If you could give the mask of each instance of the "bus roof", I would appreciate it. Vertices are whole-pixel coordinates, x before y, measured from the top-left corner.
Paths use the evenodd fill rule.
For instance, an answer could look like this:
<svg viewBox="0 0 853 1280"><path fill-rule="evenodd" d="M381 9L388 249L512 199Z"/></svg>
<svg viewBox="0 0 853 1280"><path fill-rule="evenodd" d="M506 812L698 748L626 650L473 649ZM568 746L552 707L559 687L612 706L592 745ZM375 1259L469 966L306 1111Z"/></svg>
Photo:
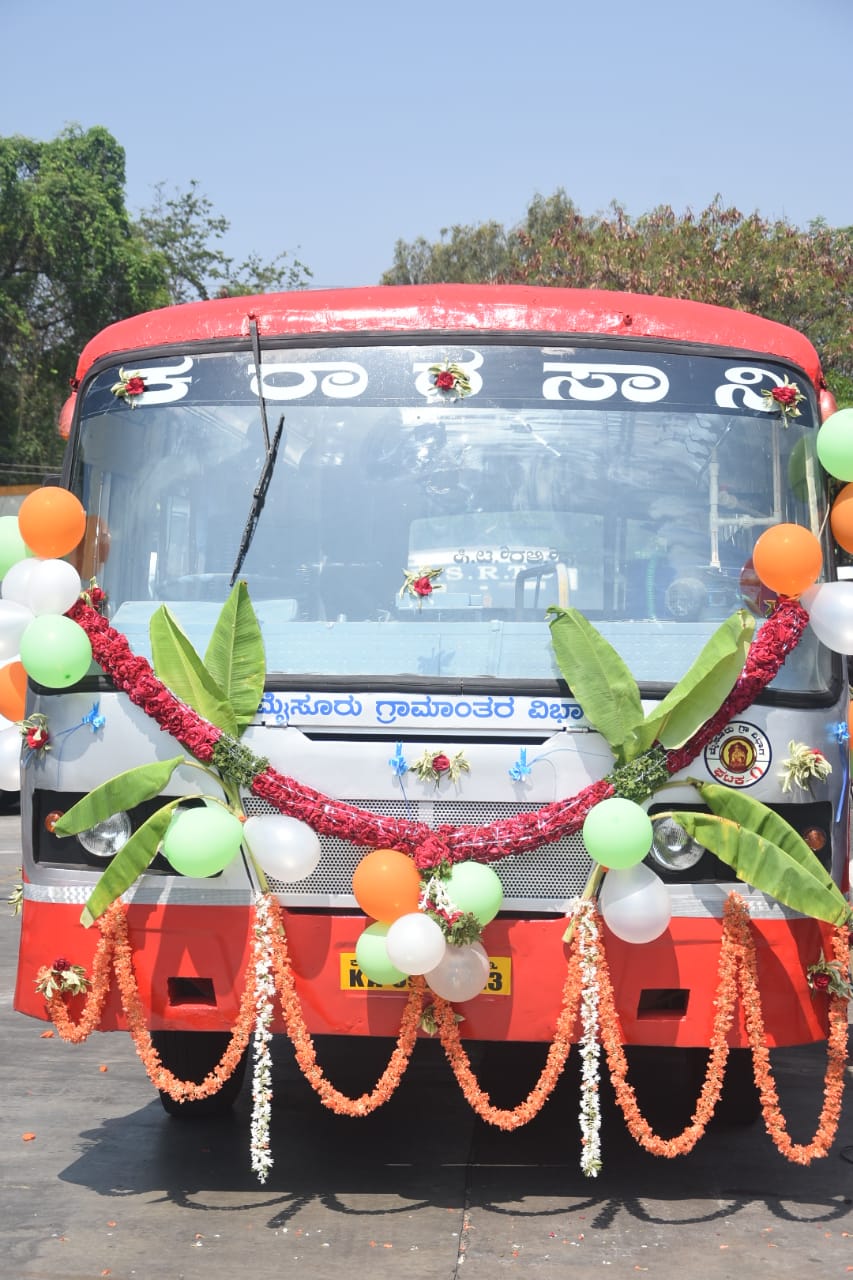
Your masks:
<svg viewBox="0 0 853 1280"><path fill-rule="evenodd" d="M475 332L619 337L676 341L780 357L796 364L817 387L821 385L820 361L810 341L795 329L740 311L691 301L610 291L521 286L440 284L405 286L383 286L232 297L177 305L137 315L105 328L84 347L77 368L78 381L99 358L156 347L246 339L251 318L256 320L261 338L360 334L364 333L463 334Z"/></svg>

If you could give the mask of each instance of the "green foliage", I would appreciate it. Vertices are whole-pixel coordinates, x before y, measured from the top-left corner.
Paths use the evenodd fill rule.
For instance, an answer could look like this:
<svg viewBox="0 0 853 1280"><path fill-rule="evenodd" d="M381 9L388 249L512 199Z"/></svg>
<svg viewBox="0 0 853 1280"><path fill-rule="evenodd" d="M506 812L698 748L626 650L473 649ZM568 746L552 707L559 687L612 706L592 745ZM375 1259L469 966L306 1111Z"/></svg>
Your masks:
<svg viewBox="0 0 853 1280"><path fill-rule="evenodd" d="M154 667L159 677L176 696L225 733L235 737L237 730L237 717L226 693L202 661L191 642L167 607L163 605L152 614L149 627Z"/></svg>
<svg viewBox="0 0 853 1280"><path fill-rule="evenodd" d="M251 722L263 697L265 678L265 658L262 634L248 592L245 582L237 582L219 616L205 654L204 665L232 707L236 721L238 737Z"/></svg>
<svg viewBox="0 0 853 1280"><path fill-rule="evenodd" d="M148 867L154 858L171 821L175 808L182 802L177 798L166 804L136 829L127 842L115 855L99 879L88 900L81 915L81 923L88 928L116 900L129 888Z"/></svg>
<svg viewBox="0 0 853 1280"><path fill-rule="evenodd" d="M645 717L635 680L618 653L579 611L551 606L547 611L555 657L562 673L587 718L608 743L619 767L647 753L656 740L669 749L682 745L719 708L741 673L754 630L754 620L744 611L737 612L718 627L687 672L664 699Z"/></svg>
<svg viewBox="0 0 853 1280"><path fill-rule="evenodd" d="M740 610L728 618L712 635L686 674L648 716L637 731L636 740L638 751L645 751L657 740L668 750L680 747L719 709L742 671L754 633L755 621L746 611Z"/></svg>
<svg viewBox="0 0 853 1280"><path fill-rule="evenodd" d="M226 254L219 243L230 230L229 220L213 212L212 202L202 193L196 180L191 180L188 189L167 194L163 183L156 185L153 205L140 213L137 226L145 242L159 252L165 266L171 302L182 302L221 296L259 293L275 290L304 288L312 274L298 259L291 260L286 252L282 252L270 263L264 263L257 254L251 254L239 264Z"/></svg>
<svg viewBox="0 0 853 1280"><path fill-rule="evenodd" d="M853 227L835 228L818 219L802 230L783 220L772 221L725 206L719 196L697 215L689 209L681 215L665 204L634 218L616 201L604 212L584 217L563 190L549 197L535 196L523 222L509 230L494 222L444 229L438 242L430 244L425 239L396 243L392 268L383 276L383 283L433 283L443 281L498 281L542 286L591 287L687 298L754 312L797 328L810 336L830 374L830 384L841 404L850 402L853 376L850 299L853 294Z"/></svg>
<svg viewBox="0 0 853 1280"><path fill-rule="evenodd" d="M95 789L65 812L54 828L54 834L60 837L75 835L92 827L120 811L130 809L160 794L169 781L176 768L186 761L184 756L178 756L169 760L137 767L117 775Z"/></svg>
<svg viewBox="0 0 853 1280"><path fill-rule="evenodd" d="M218 244L230 229L227 219L213 213L211 203L191 180L188 190L168 196L157 186L153 206L133 219L125 205L125 152L106 128L71 126L52 141L43 142L19 136L0 137L0 465L8 481L40 480L46 470L59 467L64 446L55 427L81 347L101 328L127 316L175 302L226 294L304 287L311 271L284 252L266 264L255 254L236 264Z"/></svg>
<svg viewBox="0 0 853 1280"><path fill-rule="evenodd" d="M806 844L788 823L761 803L739 792L713 784L694 784L713 812L675 812L672 816L699 844L708 849L734 870L740 879L803 914L835 924L846 924L850 919L850 909L843 895Z"/></svg>
<svg viewBox="0 0 853 1280"><path fill-rule="evenodd" d="M631 758L624 746L643 719L643 711L638 688L631 672L613 647L578 610L552 606L547 611L552 644L558 665L572 692L582 706L585 716L605 739L619 763Z"/></svg>

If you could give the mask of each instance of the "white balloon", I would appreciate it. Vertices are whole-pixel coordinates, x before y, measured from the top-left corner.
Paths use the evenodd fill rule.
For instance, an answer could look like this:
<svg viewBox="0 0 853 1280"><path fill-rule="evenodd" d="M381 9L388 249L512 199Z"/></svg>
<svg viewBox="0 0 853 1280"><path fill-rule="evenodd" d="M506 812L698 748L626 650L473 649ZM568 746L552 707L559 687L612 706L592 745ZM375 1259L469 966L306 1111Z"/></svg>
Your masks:
<svg viewBox="0 0 853 1280"><path fill-rule="evenodd" d="M430 916L417 912L403 915L390 924L386 938L386 947L389 959L394 966L403 973L410 975L423 974L436 968L445 953L446 947L445 937L439 925Z"/></svg>
<svg viewBox="0 0 853 1280"><path fill-rule="evenodd" d="M7 791L19 791L21 783L21 753L23 740L17 726L0 731L0 789Z"/></svg>
<svg viewBox="0 0 853 1280"><path fill-rule="evenodd" d="M1 599L0 604L0 663L4 664L15 656L19 652L21 636L29 624L33 621L34 615L30 609L16 601Z"/></svg>
<svg viewBox="0 0 853 1280"><path fill-rule="evenodd" d="M253 856L263 871L272 878L287 883L299 881L311 875L320 861L322 851L319 837L308 825L290 816L278 814L250 816L244 824L244 838Z"/></svg>
<svg viewBox="0 0 853 1280"><path fill-rule="evenodd" d="M667 885L643 862L628 868L608 870L600 895L599 904L603 918L608 928L621 939L630 943L642 943L649 942L660 936L668 927L671 916L671 901Z"/></svg>
<svg viewBox="0 0 853 1280"><path fill-rule="evenodd" d="M25 602L35 615L54 614L64 614L69 610L79 597L81 590L81 580L75 568L67 561L56 559L34 561L29 577Z"/></svg>
<svg viewBox="0 0 853 1280"><path fill-rule="evenodd" d="M41 562L36 558L28 557L11 565L4 576L0 585L0 593L3 599L15 601L23 605L27 605L27 594L30 577L34 567Z"/></svg>
<svg viewBox="0 0 853 1280"><path fill-rule="evenodd" d="M828 648L842 654L853 654L853 580L822 583L802 595L801 600L809 615L810 626L819 640Z"/></svg>
<svg viewBox="0 0 853 1280"><path fill-rule="evenodd" d="M426 982L436 994L448 1001L463 1002L472 999L482 991L489 979L490 965L488 954L479 942L459 946L447 944L444 956L437 966L425 973Z"/></svg>

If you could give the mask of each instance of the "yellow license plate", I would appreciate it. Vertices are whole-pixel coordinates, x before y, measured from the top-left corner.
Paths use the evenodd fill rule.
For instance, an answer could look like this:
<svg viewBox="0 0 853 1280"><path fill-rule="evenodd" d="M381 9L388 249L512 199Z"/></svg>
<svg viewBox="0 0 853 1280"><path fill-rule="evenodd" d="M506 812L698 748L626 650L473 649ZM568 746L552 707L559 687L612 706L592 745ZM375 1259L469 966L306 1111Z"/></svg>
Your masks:
<svg viewBox="0 0 853 1280"><path fill-rule="evenodd" d="M366 976L357 963L355 952L341 952L340 957L340 988L345 991L404 991L409 985L412 979L406 978L395 984L382 984L373 981ZM511 958L507 956L490 957L490 969L489 978L484 990L484 994L501 995L509 995L511 991Z"/></svg>

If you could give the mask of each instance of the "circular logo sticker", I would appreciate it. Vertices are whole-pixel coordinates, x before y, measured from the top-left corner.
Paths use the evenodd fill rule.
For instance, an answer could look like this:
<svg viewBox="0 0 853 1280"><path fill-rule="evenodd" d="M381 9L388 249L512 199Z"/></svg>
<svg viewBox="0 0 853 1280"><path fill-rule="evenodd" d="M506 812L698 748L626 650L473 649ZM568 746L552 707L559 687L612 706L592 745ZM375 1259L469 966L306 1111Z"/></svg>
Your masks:
<svg viewBox="0 0 853 1280"><path fill-rule="evenodd" d="M713 777L724 785L741 788L750 787L766 775L771 763L771 748L769 740L763 732L751 723L740 721L732 721L707 746L704 753L705 766Z"/></svg>

